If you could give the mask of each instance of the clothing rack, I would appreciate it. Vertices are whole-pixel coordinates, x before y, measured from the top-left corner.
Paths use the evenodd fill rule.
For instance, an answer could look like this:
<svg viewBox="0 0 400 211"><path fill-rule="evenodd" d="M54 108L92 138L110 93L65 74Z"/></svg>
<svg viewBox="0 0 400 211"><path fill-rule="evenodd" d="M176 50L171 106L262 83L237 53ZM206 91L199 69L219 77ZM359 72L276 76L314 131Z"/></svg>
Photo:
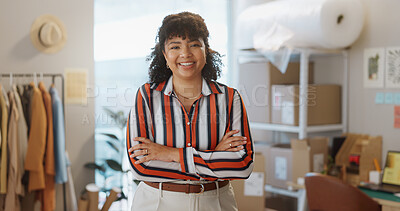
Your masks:
<svg viewBox="0 0 400 211"><path fill-rule="evenodd" d="M35 78L40 77L51 77L52 79L52 83L54 84L55 82L55 80L58 76L61 80L62 86L62 102L64 109L64 117L65 115L65 103L64 98L65 100L64 91L64 75L62 74L41 73L32 73L14 74L15 73L6 74L2 73L4 74L0 74L1 78L7 77L10 78L11 81L13 77L23 78L21 77L31 77Z"/></svg>
<svg viewBox="0 0 400 211"><path fill-rule="evenodd" d="M62 74L42 73L24 73L20 74L16 73L17 74L12 73L6 74L2 73L4 74L0 74L0 77L3 78L7 77L10 78L10 84L12 83L12 79L15 77L19 78L26 77L30 77L34 78L35 84L36 86L37 84L37 77L39 77L42 79L43 77L47 77L47 78L51 77L52 79L52 83L55 84L55 80L58 76L61 80L62 101L64 116L64 128L65 126L65 102L64 83L64 75ZM65 211L67 210L66 193L66 183L63 183L63 198L64 204L63 202L64 210Z"/></svg>

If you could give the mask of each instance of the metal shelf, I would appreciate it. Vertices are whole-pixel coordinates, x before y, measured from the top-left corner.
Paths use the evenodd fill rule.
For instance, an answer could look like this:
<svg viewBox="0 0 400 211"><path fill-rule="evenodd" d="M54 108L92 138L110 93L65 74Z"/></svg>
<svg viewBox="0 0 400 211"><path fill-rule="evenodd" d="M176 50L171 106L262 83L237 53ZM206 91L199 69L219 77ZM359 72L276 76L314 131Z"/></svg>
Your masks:
<svg viewBox="0 0 400 211"><path fill-rule="evenodd" d="M323 49L303 48L294 48L290 56L290 61L300 61L300 57L302 53L302 52L307 51L309 55L311 58L323 56L341 55L345 50L333 49ZM246 50L242 50L238 51L238 63L259 62L264 62L268 61L265 56L266 55L270 54L270 55L283 53L282 52L282 50L267 52L265 52L262 54L258 52L254 49L244 49Z"/></svg>
<svg viewBox="0 0 400 211"><path fill-rule="evenodd" d="M324 49L302 48L293 49L291 56L291 61L296 60L300 60L300 79L299 88L300 86L299 95L299 126L291 126L275 124L260 123L252 122L250 127L257 129L285 132L289 132L298 133L299 140L307 137L307 133L314 132L321 132L342 130L342 132L347 132L347 107L348 95L347 91L348 87L348 52L344 49ZM307 126L307 106L308 74L308 65L311 56L331 56L334 55L341 55L343 58L343 69L342 92L342 124ZM246 50L241 50L239 53L240 58L238 62L240 63L248 61L261 61L265 60L265 57L253 49L248 49ZM281 53L278 51L276 52L271 52L271 54Z"/></svg>
<svg viewBox="0 0 400 211"><path fill-rule="evenodd" d="M286 132L299 133L300 131L300 127L298 126L285 125L277 124L262 123L256 122L251 122L250 126L251 126L252 129L269 130L273 131ZM344 125L342 124L328 124L330 125L325 125L307 126L305 130L307 131L305 132L320 132L337 131L344 130Z"/></svg>

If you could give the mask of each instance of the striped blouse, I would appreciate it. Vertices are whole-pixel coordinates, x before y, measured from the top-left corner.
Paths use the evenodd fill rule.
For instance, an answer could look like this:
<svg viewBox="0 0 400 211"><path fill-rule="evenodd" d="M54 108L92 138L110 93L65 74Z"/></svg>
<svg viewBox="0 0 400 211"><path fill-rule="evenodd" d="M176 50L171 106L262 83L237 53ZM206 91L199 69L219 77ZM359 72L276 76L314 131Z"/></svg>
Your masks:
<svg viewBox="0 0 400 211"><path fill-rule="evenodd" d="M139 164L134 162L142 157L129 158L132 153L128 152L128 156L134 177L142 181L165 182L184 180L208 180L213 181L219 179L247 179L253 169L253 146L246 112L241 95L234 89L215 82L207 82L204 78L202 84L202 94L193 104L190 111L186 110L174 93L171 76L168 80L158 84L145 84L138 89L133 107L130 112L127 123L126 145L128 149L140 142L132 140L136 137L145 137L159 144L171 147L179 148L180 162L169 162L154 160ZM225 134L225 133L232 130L239 130L238 135L247 137L247 142L242 150L237 152L221 151L214 150Z"/></svg>

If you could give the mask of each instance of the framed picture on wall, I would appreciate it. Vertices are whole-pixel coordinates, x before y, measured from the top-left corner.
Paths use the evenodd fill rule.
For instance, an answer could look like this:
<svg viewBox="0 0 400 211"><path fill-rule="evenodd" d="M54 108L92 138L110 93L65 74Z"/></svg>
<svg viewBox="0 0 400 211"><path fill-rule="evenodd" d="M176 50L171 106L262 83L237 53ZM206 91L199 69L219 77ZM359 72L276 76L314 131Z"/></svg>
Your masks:
<svg viewBox="0 0 400 211"><path fill-rule="evenodd" d="M385 79L385 83L387 88L400 88L400 47L389 47L391 48L386 48L386 62Z"/></svg>
<svg viewBox="0 0 400 211"><path fill-rule="evenodd" d="M367 88L383 88L384 86L384 64L385 66L384 57L385 52L384 48L367 48L369 49L364 49L364 58L363 69L364 87Z"/></svg>

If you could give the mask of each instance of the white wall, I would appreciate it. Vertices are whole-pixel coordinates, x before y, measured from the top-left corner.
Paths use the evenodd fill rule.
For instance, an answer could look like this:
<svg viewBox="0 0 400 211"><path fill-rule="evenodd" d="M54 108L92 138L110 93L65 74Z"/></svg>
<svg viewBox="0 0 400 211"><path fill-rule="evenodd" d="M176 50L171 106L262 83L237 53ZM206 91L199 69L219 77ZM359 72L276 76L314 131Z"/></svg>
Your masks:
<svg viewBox="0 0 400 211"><path fill-rule="evenodd" d="M400 30L398 22L400 19L400 13L397 12L400 7L400 1L394 0L361 0L364 6L365 14L365 23L364 28L358 40L354 43L349 51L349 72L348 123L349 132L383 136L383 156L385 156L387 150L400 150L400 129L393 128L394 120L394 105L375 105L375 94L378 92L395 92L400 93L400 89L367 89L363 87L363 54L365 48L381 47L400 46ZM318 83L340 83L343 76L341 71L342 65L340 57L333 58L320 58L316 60L315 67L315 81ZM233 8L236 16L245 8L253 4L268 2L268 0L254 0L250 3L242 0L238 0Z"/></svg>
<svg viewBox="0 0 400 211"><path fill-rule="evenodd" d="M35 72L52 73L63 73L65 68L86 68L89 72L89 83L93 84L94 75L93 44L93 26L94 22L93 5L93 0L70 0L66 1L58 0L14 0L12 1L0 1L0 73L31 73ZM76 192L79 194L86 184L94 181L94 174L83 167L84 163L94 161L94 100L89 98L87 106L73 105L67 105L65 109L66 117L66 147L69 154L72 167L72 171ZM35 18L43 14L53 14L63 21L66 27L68 35L68 39L64 49L57 53L51 55L43 54L36 50L31 43L29 33L31 25ZM61 192L61 188L57 186L57 210L62 210ZM56 81L58 89L61 95L60 81ZM44 80L46 86L50 85L51 80ZM8 84L8 80L2 78L1 83ZM89 120L89 124L83 121L86 116Z"/></svg>
<svg viewBox="0 0 400 211"><path fill-rule="evenodd" d="M378 92L395 92L399 93L400 89L367 89L363 87L363 53L365 48L382 47L400 46L400 30L398 22L400 15L397 8L400 8L400 1L392 0L363 0L366 15L364 28L360 37L350 51L350 62L349 67L350 71L349 84L349 129L351 132L364 133L374 135L383 135L383 155L385 155L387 150L400 150L400 144L399 140L400 134L400 129L393 128L394 122L394 105L375 105L375 94Z"/></svg>

